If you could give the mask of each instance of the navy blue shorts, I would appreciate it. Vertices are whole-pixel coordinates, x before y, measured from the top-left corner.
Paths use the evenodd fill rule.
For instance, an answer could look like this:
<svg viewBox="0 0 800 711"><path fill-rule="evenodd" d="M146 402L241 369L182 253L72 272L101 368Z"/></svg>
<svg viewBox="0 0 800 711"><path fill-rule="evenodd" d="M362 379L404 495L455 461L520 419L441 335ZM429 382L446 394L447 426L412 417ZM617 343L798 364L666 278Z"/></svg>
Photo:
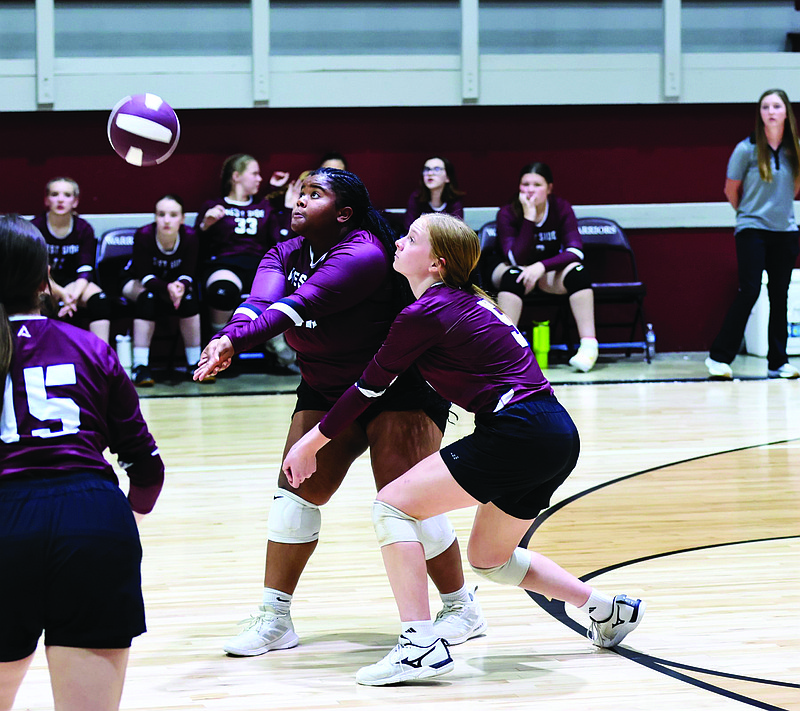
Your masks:
<svg viewBox="0 0 800 711"><path fill-rule="evenodd" d="M424 380L415 367L402 373L381 397L377 398L356 420L365 431L368 424L384 411L403 411L422 410L444 434L450 410L450 403L437 394ZM302 379L297 389L297 401L294 413L308 410L329 411L334 405Z"/></svg>
<svg viewBox="0 0 800 711"><path fill-rule="evenodd" d="M146 631L140 572L142 552L137 527L128 501L117 485L91 474L74 474L56 478L0 480L0 568L3 578L0 588L0 662L20 660L33 653L44 630L45 644L68 647L120 649L130 647L132 638Z"/></svg>
<svg viewBox="0 0 800 711"><path fill-rule="evenodd" d="M530 520L550 504L551 496L573 470L577 462L580 448L579 435L570 416L554 396L545 395L532 397L506 407L497 413L477 414L475 432L441 449L441 455L450 472L459 485L474 498L483 503L491 502L504 512L516 518Z"/></svg>

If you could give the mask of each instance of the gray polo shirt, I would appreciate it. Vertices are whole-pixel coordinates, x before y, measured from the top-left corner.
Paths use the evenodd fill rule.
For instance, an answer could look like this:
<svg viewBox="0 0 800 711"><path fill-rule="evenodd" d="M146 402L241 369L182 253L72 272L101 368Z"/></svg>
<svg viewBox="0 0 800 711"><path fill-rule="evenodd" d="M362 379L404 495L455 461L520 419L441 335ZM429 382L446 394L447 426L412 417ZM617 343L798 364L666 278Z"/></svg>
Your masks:
<svg viewBox="0 0 800 711"><path fill-rule="evenodd" d="M794 215L794 179L785 146L779 148L779 160L773 155L771 161L773 180L770 184L762 180L759 174L756 145L750 137L737 144L729 160L727 171L727 179L742 181L742 196L737 212L735 234L744 229L752 228L778 232L798 231Z"/></svg>

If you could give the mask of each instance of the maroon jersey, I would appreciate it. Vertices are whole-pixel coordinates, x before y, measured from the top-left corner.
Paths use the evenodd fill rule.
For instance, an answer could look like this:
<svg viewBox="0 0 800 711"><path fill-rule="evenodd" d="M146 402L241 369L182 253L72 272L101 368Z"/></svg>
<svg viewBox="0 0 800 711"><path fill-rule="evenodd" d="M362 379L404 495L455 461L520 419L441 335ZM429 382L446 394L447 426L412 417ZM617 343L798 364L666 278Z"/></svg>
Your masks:
<svg viewBox="0 0 800 711"><path fill-rule="evenodd" d="M297 353L297 362L305 382L333 402L357 379L384 339L397 312L393 296L390 257L378 238L366 231L353 231L323 255L316 255L303 237L296 237L278 245L267 253L258 268L249 299L238 308L230 322L219 334L229 336L237 353L286 331L286 341Z"/></svg>
<svg viewBox="0 0 800 711"><path fill-rule="evenodd" d="M436 210L428 204L420 204L419 199L420 191L416 190L410 196L407 205L404 225L407 232L413 222L423 214L438 212L450 214L463 220L464 216L464 208L461 200L456 200L451 203L445 203L442 210Z"/></svg>
<svg viewBox="0 0 800 711"><path fill-rule="evenodd" d="M171 252L165 252L156 239L156 223L152 223L137 230L134 236L134 243L130 274L134 278L139 280L149 291L168 296L167 284L177 281L183 281L188 288L194 284L198 257L198 240L195 231L190 227L181 225L176 243Z"/></svg>
<svg viewBox="0 0 800 711"><path fill-rule="evenodd" d="M526 266L540 261L547 271L555 271L563 269L567 264L583 260L583 247L573 209L567 201L559 197L549 195L547 203L545 218L541 224L516 217L511 205L504 206L497 212L497 241L503 260L513 265Z"/></svg>
<svg viewBox="0 0 800 711"><path fill-rule="evenodd" d="M273 211L269 226L273 244L277 244L292 238L297 235L291 228L291 223L292 207L287 208L281 204L276 200L271 203Z"/></svg>
<svg viewBox="0 0 800 711"><path fill-rule="evenodd" d="M275 222L272 218L273 207L265 198L257 202L252 200L246 204L236 204L226 197L205 202L198 213L195 228L199 236L201 247L201 254L204 259L247 255L261 258L271 246L275 245ZM213 224L205 231L200 230L200 225L207 211L218 204L225 208L225 217Z"/></svg>
<svg viewBox="0 0 800 711"><path fill-rule="evenodd" d="M402 311L392 325L386 341L369 364L356 385L351 386L320 423L320 430L326 437L333 438L357 418L369 405L372 399L381 395L398 375L415 363L423 377L441 396L474 413L495 412L510 404L523 400L535 393L546 392L552 394L552 389L539 367L527 342L510 320L491 301L439 283L428 288L422 296Z"/></svg>
<svg viewBox="0 0 800 711"><path fill-rule="evenodd" d="M92 282L96 258L97 244L94 231L90 224L78 216L73 217L73 227L71 232L63 238L57 237L51 233L47 222L47 212L32 219L32 223L38 228L47 243L51 273L51 277L59 286L65 286L82 277Z"/></svg>
<svg viewBox="0 0 800 711"><path fill-rule="evenodd" d="M58 321L39 316L12 316L10 320L14 350L10 371L5 383L4 404L0 421L0 476L25 477L57 476L74 473L92 473L118 484L114 470L102 454L107 447L117 454L130 479L129 499L134 510L144 514L151 510L163 485L164 468L155 443L142 416L135 388L110 347L91 333Z"/></svg>

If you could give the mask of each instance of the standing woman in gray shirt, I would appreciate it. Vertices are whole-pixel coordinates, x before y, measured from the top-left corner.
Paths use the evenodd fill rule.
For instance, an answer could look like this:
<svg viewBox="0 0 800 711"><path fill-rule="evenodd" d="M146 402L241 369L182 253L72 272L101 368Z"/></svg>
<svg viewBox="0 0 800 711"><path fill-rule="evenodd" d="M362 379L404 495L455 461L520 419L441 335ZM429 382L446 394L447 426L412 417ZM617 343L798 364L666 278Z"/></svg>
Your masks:
<svg viewBox="0 0 800 711"><path fill-rule="evenodd" d="M770 378L799 378L800 372L787 361L787 295L792 273L800 249L798 228L794 216L793 201L800 188L800 150L795 117L786 93L779 89L769 89L762 94L758 104L755 134L737 144L728 164L724 194L736 211L735 233L738 267L739 290L705 361L710 377L717 379L732 379L732 371L730 365L738 351L750 313L760 294L763 269L767 270L770 311L768 333L768 374Z"/></svg>

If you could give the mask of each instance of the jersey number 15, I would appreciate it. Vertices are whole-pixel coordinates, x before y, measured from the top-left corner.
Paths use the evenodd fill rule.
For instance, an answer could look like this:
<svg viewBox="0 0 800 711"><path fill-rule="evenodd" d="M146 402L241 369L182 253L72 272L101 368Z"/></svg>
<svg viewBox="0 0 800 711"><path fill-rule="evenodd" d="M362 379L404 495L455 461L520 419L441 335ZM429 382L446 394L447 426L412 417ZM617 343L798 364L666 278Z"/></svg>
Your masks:
<svg viewBox="0 0 800 711"><path fill-rule="evenodd" d="M80 408L72 399L64 397L47 398L47 387L76 384L76 373L74 364L58 364L45 367L29 367L23 369L28 412L31 417L43 423L59 419L62 425L60 430L54 431L46 427L37 427L30 425L30 435L34 437L49 438L74 434L79 431L80 419ZM5 385L2 415L0 419L0 440L8 444L20 440L20 428L25 423L18 423L14 407L11 379L7 376Z"/></svg>

